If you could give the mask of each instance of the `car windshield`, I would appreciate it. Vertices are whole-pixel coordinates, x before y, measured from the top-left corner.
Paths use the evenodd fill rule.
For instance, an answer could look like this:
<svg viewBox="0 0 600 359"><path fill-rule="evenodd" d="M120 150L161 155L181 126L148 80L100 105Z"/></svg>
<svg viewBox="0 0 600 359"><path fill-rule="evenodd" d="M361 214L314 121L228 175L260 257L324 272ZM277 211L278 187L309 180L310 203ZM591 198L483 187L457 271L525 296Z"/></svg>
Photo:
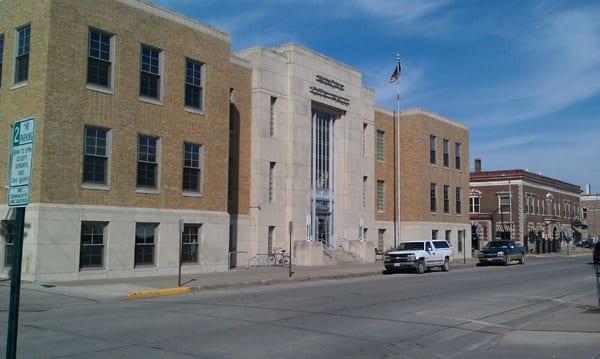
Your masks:
<svg viewBox="0 0 600 359"><path fill-rule="evenodd" d="M493 241L489 243L488 242L487 248L494 249L505 249L509 247L509 242L507 241Z"/></svg>
<svg viewBox="0 0 600 359"><path fill-rule="evenodd" d="M400 243L397 248L397 250L423 250L424 248L424 243L422 242L407 242L403 243Z"/></svg>

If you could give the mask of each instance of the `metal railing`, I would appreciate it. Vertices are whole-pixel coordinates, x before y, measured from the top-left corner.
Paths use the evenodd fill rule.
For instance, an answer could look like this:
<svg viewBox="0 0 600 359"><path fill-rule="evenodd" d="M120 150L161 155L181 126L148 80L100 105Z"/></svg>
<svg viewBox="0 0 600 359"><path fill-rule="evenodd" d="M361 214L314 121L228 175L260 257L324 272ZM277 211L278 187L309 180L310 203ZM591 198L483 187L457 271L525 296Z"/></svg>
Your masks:
<svg viewBox="0 0 600 359"><path fill-rule="evenodd" d="M335 260L335 256L334 251L332 248L325 246L323 246L323 253L327 256L332 260Z"/></svg>

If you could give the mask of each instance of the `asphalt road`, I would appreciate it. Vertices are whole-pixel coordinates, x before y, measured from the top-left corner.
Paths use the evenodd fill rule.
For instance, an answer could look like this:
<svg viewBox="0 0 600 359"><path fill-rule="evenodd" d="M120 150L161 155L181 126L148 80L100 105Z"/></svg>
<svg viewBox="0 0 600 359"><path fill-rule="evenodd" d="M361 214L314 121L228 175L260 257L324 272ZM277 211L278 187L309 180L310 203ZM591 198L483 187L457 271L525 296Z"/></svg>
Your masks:
<svg viewBox="0 0 600 359"><path fill-rule="evenodd" d="M404 273L347 280L323 281L195 293L187 295L130 301L122 300L92 300L27 290L23 294L19 342L19 358L63 357L68 358L308 358L508 358L600 358L600 312L591 309L596 303L595 279L588 257L574 258L530 258L525 266L471 268L452 271L448 273L432 272L421 275ZM0 290L2 352L5 344L8 300L8 289L3 286Z"/></svg>

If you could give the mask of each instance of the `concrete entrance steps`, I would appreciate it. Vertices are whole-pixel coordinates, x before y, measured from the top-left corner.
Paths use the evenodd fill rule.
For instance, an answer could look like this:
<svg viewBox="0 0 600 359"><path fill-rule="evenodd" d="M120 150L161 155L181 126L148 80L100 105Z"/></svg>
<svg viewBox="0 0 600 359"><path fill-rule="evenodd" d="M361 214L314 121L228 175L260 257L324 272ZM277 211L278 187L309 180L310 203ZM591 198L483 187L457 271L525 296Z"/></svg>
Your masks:
<svg viewBox="0 0 600 359"><path fill-rule="evenodd" d="M334 260L333 262L337 264L352 263L362 263L361 258L350 252L348 252L341 248L337 248L333 250L334 256Z"/></svg>

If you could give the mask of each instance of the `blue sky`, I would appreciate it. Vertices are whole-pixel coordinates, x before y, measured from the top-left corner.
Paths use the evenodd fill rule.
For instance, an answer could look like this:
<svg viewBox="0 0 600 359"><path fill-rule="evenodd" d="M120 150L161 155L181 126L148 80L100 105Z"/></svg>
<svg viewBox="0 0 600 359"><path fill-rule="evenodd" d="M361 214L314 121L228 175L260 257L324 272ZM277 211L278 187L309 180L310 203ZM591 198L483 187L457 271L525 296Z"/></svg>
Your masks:
<svg viewBox="0 0 600 359"><path fill-rule="evenodd" d="M258 45L270 46L290 42L296 42L362 70L364 84L375 89L377 104L395 109L395 86L387 82L394 67L395 55L399 51L403 65L401 81L401 108L423 107L469 125L471 132L471 158L482 157L484 170L511 168L527 169L580 185L590 182L595 193L600 191L600 1L563 1L377 0L266 0L262 1L226 0L159 0L159 4L232 33L232 50Z"/></svg>

